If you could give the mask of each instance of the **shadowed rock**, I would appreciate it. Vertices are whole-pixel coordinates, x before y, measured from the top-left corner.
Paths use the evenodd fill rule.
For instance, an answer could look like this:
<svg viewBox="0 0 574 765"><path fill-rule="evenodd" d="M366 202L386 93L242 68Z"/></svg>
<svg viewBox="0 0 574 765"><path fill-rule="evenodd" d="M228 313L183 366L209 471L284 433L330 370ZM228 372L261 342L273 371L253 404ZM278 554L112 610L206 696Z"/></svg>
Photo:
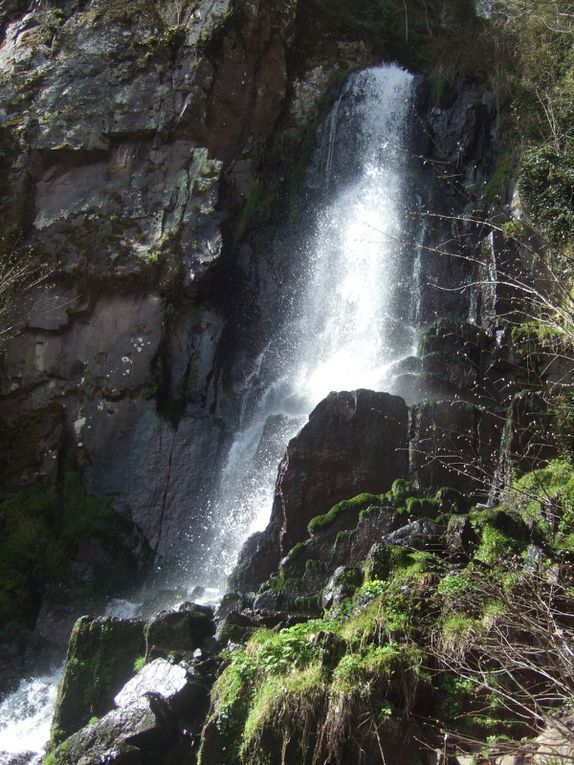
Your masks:
<svg viewBox="0 0 574 765"><path fill-rule="evenodd" d="M251 553L249 562L242 556L239 568L233 578L233 585L240 590L254 589L276 569L280 559L297 543L307 538L307 524L315 516L325 514L337 502L363 492L378 494L388 490L395 479L406 476L408 464L408 411L403 398L362 389L351 392L335 392L328 395L312 412L307 423L296 437L290 441L279 469L271 520L265 532L248 543Z"/></svg>

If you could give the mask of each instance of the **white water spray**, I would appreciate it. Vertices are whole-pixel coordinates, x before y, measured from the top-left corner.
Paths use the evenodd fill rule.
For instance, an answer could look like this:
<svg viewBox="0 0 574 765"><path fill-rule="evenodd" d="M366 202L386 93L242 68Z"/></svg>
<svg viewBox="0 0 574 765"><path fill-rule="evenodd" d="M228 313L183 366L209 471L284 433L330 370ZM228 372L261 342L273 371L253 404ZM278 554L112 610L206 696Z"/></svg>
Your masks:
<svg viewBox="0 0 574 765"><path fill-rule="evenodd" d="M31 757L29 762L34 763L42 761L40 756L49 737L52 716L61 669L46 675L21 681L17 689L6 697L0 704L0 765L11 760L14 754L25 752L36 753L38 757Z"/></svg>
<svg viewBox="0 0 574 765"><path fill-rule="evenodd" d="M212 509L212 523L217 535L203 567L206 573L214 572L222 587L248 533L264 528L269 518L278 463L290 438L296 434L315 405L331 391L364 388L387 391L393 386L386 369L396 360L414 352L416 337L412 326L415 252L406 247L405 179L408 165L408 128L412 97L413 76L396 66L380 66L353 74L344 88L325 125L319 163L326 201L317 214L315 229L299 259L302 286L296 319L278 334L275 341L281 359L269 376L272 380L250 419L243 423L233 443L221 481L219 496ZM258 359L258 367L265 371L265 358Z"/></svg>

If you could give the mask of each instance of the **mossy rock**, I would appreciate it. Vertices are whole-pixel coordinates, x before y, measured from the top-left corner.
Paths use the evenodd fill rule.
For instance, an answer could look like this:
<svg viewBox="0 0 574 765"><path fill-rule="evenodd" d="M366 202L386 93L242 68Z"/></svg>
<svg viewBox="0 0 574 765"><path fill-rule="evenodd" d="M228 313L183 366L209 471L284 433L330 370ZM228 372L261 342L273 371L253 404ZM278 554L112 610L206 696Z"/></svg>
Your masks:
<svg viewBox="0 0 574 765"><path fill-rule="evenodd" d="M360 512L373 505L380 505L381 501L380 496L367 493L363 493L349 500L343 500L335 505L325 514L314 517L309 523L307 529L311 535L320 533L325 530L334 531L354 528L358 523Z"/></svg>
<svg viewBox="0 0 574 765"><path fill-rule="evenodd" d="M415 494L413 487L412 481L405 479L396 479L393 483L387 496L396 503L402 503Z"/></svg>
<svg viewBox="0 0 574 765"><path fill-rule="evenodd" d="M52 725L50 745L52 749L88 723L93 716L101 717L113 708L114 696L134 673L134 663L145 651L144 622L139 620L125 620L108 617L95 618L84 616L77 621L72 632L64 670L58 692Z"/></svg>
<svg viewBox="0 0 574 765"><path fill-rule="evenodd" d="M469 505L468 501L460 491L450 487L443 487L437 490L434 499L438 506L439 513L448 513L463 514L468 511Z"/></svg>
<svg viewBox="0 0 574 765"><path fill-rule="evenodd" d="M520 516L502 509L485 510L480 514L472 516L473 525L480 537L480 542L475 553L475 558L489 565L496 565L508 558L517 555L525 550L531 540L532 533Z"/></svg>
<svg viewBox="0 0 574 765"><path fill-rule="evenodd" d="M415 518L435 518L438 512L438 504L436 500L434 500L423 498L409 497L406 501L405 505L408 516Z"/></svg>
<svg viewBox="0 0 574 765"><path fill-rule="evenodd" d="M386 580L390 573L392 565L391 560L391 548L387 545L383 543L376 543L369 552L367 557L364 562L364 574L365 580Z"/></svg>

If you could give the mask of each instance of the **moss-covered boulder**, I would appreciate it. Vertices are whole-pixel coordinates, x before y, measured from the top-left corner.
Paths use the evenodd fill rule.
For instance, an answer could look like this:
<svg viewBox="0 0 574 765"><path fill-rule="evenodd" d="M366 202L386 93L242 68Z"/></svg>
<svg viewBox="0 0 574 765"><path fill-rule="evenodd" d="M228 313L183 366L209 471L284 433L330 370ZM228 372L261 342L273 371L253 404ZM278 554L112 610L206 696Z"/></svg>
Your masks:
<svg viewBox="0 0 574 765"><path fill-rule="evenodd" d="M290 441L279 471L270 523L266 531L258 538L257 547L251 559L251 572L258 572L258 577L249 576L250 584L260 583L276 572L280 561L294 545L307 537L307 526L314 517L326 515L337 502L362 492L377 495L390 489L394 479L406 477L408 462L408 409L403 399L383 393L360 389L355 391L331 393L312 412L307 423L296 437ZM235 584L242 590L242 582L236 580Z"/></svg>
<svg viewBox="0 0 574 765"><path fill-rule="evenodd" d="M133 674L136 659L145 654L144 623L138 620L125 620L108 617L94 618L86 616L79 619L73 630L58 695L53 719L50 746L56 746L88 723L91 718L102 716L112 708L114 697Z"/></svg>

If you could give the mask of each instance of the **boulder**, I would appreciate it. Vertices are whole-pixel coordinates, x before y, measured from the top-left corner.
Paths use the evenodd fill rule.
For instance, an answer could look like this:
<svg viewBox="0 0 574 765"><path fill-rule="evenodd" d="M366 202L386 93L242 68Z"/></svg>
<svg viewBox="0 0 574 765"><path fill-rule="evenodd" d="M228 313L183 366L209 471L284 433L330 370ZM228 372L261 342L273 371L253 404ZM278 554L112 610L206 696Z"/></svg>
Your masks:
<svg viewBox="0 0 574 765"><path fill-rule="evenodd" d="M267 579L277 568L280 560L294 545L307 537L307 525L316 516L325 514L338 502L364 492L379 494L388 490L395 479L406 477L408 465L407 451L408 413L404 400L396 396L362 389L352 392L331 393L312 412L307 423L296 437L291 440L279 468L271 519L267 529L258 539L248 567L249 575L243 582L237 574L233 579L236 589L244 590L247 584L256 585Z"/></svg>
<svg viewBox="0 0 574 765"><path fill-rule="evenodd" d="M143 765L145 754L158 753L167 748L177 729L174 716L160 696L150 692L134 703L109 712L100 720L81 729L65 740L63 744L54 751L55 761L60 765L98 765L103 762L115 765Z"/></svg>
<svg viewBox="0 0 574 765"><path fill-rule="evenodd" d="M188 681L186 669L181 665L169 663L166 659L158 658L143 667L134 677L129 680L115 697L114 702L117 707L126 707L137 702L148 693L157 692L165 699L171 701L177 697L187 685Z"/></svg>
<svg viewBox="0 0 574 765"><path fill-rule="evenodd" d="M364 492L379 494L388 490L395 479L406 476L408 466L407 455L407 432L408 414L405 402L397 396L365 390L332 393L315 408L301 432L290 442L279 470L272 513L281 517L280 550L285 555L293 545L307 537L307 525L313 517L326 513L337 502Z"/></svg>
<svg viewBox="0 0 574 765"><path fill-rule="evenodd" d="M146 655L149 656L154 653L169 653L192 654L196 649L201 648L205 640L215 634L215 625L213 619L213 611L208 607L187 603L182 605L178 611L161 611L149 620L145 626Z"/></svg>
<svg viewBox="0 0 574 765"><path fill-rule="evenodd" d="M441 546L440 542L442 531L441 527L433 521L428 519L418 519L395 531L383 537L382 542L388 545L392 545L404 547L415 550L422 551L440 548Z"/></svg>
<svg viewBox="0 0 574 765"><path fill-rule="evenodd" d="M144 622L137 620L125 620L107 617L95 618L84 616L77 621L72 632L63 674L59 688L52 725L51 746L58 744L85 725L94 716L100 717L112 708L114 696L134 673L134 661L145 653Z"/></svg>

